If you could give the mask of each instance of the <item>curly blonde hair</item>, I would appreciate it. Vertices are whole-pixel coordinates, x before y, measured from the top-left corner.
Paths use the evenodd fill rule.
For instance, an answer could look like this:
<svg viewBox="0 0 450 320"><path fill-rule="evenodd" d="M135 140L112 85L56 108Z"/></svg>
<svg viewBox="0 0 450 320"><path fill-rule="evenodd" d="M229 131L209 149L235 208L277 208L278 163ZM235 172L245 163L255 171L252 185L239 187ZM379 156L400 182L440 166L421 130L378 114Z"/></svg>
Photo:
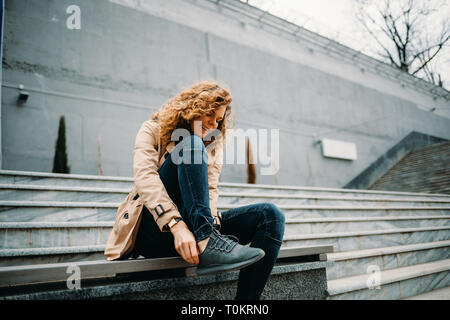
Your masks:
<svg viewBox="0 0 450 320"><path fill-rule="evenodd" d="M187 129L192 135L191 122L197 119L204 115L210 115L214 114L214 110L223 106L226 106L225 114L222 120L218 124L222 139L225 140L227 128L230 128L231 105L232 99L230 92L221 85L215 81L201 81L187 88L168 101L166 104L153 114L152 119L158 121L160 128L160 138L161 148L164 150L171 140L171 136L173 131L178 128L182 128ZM214 136L211 141L204 141L205 147L215 140Z"/></svg>

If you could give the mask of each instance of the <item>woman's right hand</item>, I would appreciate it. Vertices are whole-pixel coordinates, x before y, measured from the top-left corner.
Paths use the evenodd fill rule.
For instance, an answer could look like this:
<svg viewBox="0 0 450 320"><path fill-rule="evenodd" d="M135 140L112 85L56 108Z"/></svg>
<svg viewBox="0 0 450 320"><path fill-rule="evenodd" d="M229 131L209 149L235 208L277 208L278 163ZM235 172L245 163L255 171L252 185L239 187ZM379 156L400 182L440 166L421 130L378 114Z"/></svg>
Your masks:
<svg viewBox="0 0 450 320"><path fill-rule="evenodd" d="M199 263L197 242L194 236L187 226L184 221L180 221L175 225L170 230L174 237L174 241L175 249L186 262L193 264L197 264Z"/></svg>

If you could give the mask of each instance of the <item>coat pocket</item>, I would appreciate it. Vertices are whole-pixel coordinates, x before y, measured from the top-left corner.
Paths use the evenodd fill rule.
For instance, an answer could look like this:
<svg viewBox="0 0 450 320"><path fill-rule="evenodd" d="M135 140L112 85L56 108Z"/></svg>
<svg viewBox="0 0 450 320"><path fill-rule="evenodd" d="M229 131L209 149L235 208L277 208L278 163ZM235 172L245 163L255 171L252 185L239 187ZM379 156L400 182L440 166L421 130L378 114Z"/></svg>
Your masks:
<svg viewBox="0 0 450 320"><path fill-rule="evenodd" d="M138 196L137 192L131 192L122 203L117 210L116 220L107 242L104 254L107 260L112 260L125 259L129 257L133 250L140 222L142 217L141 213L143 208L143 204L140 197Z"/></svg>

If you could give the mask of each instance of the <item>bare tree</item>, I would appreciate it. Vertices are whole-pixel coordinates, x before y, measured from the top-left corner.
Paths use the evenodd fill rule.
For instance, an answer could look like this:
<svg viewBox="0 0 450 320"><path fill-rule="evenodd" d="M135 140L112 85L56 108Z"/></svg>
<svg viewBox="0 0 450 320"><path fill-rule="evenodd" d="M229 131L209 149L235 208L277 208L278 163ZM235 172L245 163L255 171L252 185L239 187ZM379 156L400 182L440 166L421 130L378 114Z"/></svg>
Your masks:
<svg viewBox="0 0 450 320"><path fill-rule="evenodd" d="M436 58L448 44L450 37L450 31L449 18L440 22L435 18L448 3L444 2L423 0L357 0L357 17L366 30L377 43L380 49L378 53L383 59L399 69L427 80L437 85L443 86L441 76L435 63Z"/></svg>

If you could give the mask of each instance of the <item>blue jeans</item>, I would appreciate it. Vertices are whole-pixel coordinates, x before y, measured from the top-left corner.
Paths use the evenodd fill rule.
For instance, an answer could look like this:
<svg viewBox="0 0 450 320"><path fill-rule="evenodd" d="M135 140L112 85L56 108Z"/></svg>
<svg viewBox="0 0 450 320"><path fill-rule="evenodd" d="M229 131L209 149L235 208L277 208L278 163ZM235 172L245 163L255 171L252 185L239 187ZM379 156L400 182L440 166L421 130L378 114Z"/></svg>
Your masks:
<svg viewBox="0 0 450 320"><path fill-rule="evenodd" d="M241 244L249 244L253 247L261 248L265 253L264 258L240 271L239 275L237 292L235 298L240 300L253 299L260 299L262 293L278 256L284 233L285 220L284 213L275 205L269 202L260 203L247 205L221 212L222 216L220 230L222 234L236 236ZM179 149L175 149L167 157L158 172L163 183L171 199L175 202L184 220L198 242L208 237L212 233L213 221L209 206L208 175L207 152L202 140L198 136L192 135L180 141ZM135 252L147 258L179 256L174 247L173 235L169 232L161 232L158 227L153 217L144 205L143 214L136 241ZM188 152L192 161L185 163L177 158L174 164L172 157L187 155ZM193 159L202 159L200 163L194 163Z"/></svg>

